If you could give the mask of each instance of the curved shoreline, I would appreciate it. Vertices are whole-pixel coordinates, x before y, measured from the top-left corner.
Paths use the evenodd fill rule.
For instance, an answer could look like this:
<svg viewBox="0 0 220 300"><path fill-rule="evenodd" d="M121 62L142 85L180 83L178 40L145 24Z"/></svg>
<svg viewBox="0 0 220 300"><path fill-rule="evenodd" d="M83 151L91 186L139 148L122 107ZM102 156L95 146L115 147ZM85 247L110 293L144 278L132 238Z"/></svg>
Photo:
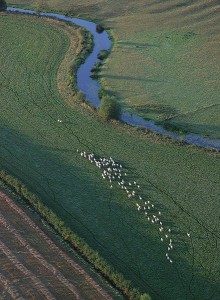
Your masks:
<svg viewBox="0 0 220 300"><path fill-rule="evenodd" d="M79 90L83 92L88 100L97 108L100 103L100 101L98 93L101 86L97 79L96 81L90 77L91 73L91 70L95 64L99 60L97 56L101 50L109 50L111 46L111 42L106 31L100 34L96 32L96 24L92 22L81 19L69 17L60 14L52 13L42 13L39 15L47 17L55 18L62 21L71 22L77 25L85 27L93 35L94 41L94 47L92 52L87 58L84 63L80 66L77 72L77 83ZM121 121L133 126L143 127L164 136L168 136L176 140L183 141L189 144L196 145L203 148L212 148L220 151L220 138L212 138L201 136L198 134L189 134L181 135L165 129L161 125L156 125L154 121L152 120L147 121L143 118L137 115L131 114L123 110L121 116ZM9 7L6 11L13 12L18 12L33 15L36 13L31 10L27 10L16 8Z"/></svg>

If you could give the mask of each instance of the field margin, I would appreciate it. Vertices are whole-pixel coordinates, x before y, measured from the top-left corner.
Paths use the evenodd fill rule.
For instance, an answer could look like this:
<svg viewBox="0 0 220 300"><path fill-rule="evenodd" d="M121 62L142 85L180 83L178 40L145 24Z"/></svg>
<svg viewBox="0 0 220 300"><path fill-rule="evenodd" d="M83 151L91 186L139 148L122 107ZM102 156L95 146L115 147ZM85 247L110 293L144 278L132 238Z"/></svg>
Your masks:
<svg viewBox="0 0 220 300"><path fill-rule="evenodd" d="M93 250L87 243L69 228L65 226L65 223L50 209L41 202L38 197L28 190L26 186L21 183L20 181L9 175L2 169L0 172L0 179L8 188L13 190L41 216L56 232L88 262L92 265L97 272L104 277L104 279L112 285L117 289L127 298L133 300L150 300L151 298L147 293L141 294L138 289L133 287L130 281L126 280L123 275L118 272L103 259L98 252Z"/></svg>

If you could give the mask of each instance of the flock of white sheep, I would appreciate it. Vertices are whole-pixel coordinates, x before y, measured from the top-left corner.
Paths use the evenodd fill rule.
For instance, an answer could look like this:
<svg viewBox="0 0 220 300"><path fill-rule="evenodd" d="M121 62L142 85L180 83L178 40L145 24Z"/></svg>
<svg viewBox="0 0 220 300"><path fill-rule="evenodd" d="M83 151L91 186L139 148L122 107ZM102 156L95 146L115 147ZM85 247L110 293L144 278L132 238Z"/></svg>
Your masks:
<svg viewBox="0 0 220 300"><path fill-rule="evenodd" d="M95 156L95 154L84 151L77 150L81 157L87 159L97 167L103 171L101 175L103 179L108 180L110 184L110 188L113 188L113 183L117 184L127 195L128 198L132 198L136 200L136 206L138 211L145 214L147 221L158 226L158 230L160 235L160 241L167 244L166 258L171 264L174 261L170 258L170 254L173 249L173 242L171 238L171 228L167 228L162 221L162 215L161 211L157 211L154 204L151 200L147 199L143 199L143 196L141 194L141 188L139 184L135 181L129 181L126 172L124 172L121 164L116 162L110 156L109 158L103 157L103 158ZM189 232L186 236L190 237Z"/></svg>

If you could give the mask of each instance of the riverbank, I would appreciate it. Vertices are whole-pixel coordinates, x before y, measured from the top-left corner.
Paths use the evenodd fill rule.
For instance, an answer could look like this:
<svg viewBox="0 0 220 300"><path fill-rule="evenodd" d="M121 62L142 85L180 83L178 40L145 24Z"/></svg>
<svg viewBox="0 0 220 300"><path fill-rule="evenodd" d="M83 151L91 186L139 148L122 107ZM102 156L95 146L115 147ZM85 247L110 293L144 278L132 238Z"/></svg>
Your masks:
<svg viewBox="0 0 220 300"><path fill-rule="evenodd" d="M199 299L210 298L209 290L219 296L218 281L215 270L219 267L217 259L219 250L216 246L218 221L219 170L219 159L212 155L207 155L204 151L192 146L181 147L176 144L159 141L152 143L146 134L137 134L136 129L122 124L114 126L97 120L92 113L80 113L65 102L59 93L56 82L58 70L68 48L70 41L65 32L46 23L46 19L8 14L0 19L2 29L0 33L3 47L0 56L0 60L4 62L1 68L1 79L4 74L4 84L1 92L0 129L1 145L0 152L1 160L0 167L21 181L35 194L75 232L88 243L90 247L99 252L109 264L113 266L143 292L149 291L153 298L190 298L191 292ZM161 211L163 226L171 226L174 248L172 257L173 265L166 258L166 245L159 239L157 225L148 221L143 210L137 211L136 199L130 198L115 184L111 189L108 182L102 178L100 170L87 160L82 158L76 149L89 153L94 152L96 157L111 157L123 166L128 182L137 182L142 187L140 193L143 203L138 202L142 207L146 200L154 204L150 215ZM186 232L192 233L193 251L191 240L187 237ZM199 268L202 262L204 269ZM191 280L193 275L194 280L192 285ZM190 285L190 291L185 287Z"/></svg>
<svg viewBox="0 0 220 300"><path fill-rule="evenodd" d="M86 28L93 36L94 46L92 52L83 64L79 68L77 71L77 83L79 90L85 94L86 98L91 102L93 106L97 108L100 103L99 95L99 91L101 87L98 81L91 78L91 71L94 66L98 60L98 56L101 50L109 50L111 46L110 40L105 30L102 34L96 32L96 24L85 20L75 18L67 17L63 15L51 13L41 13L41 16L51 17L60 20L73 23ZM153 120L147 121L143 118L133 114L123 111L121 115L121 120L126 123L133 126L137 126L149 129L159 134L167 136L177 140L183 141L187 143L201 147L208 148L212 148L220 151L220 139L215 139L201 136L197 134L182 134L174 133L163 128L163 126L156 125L156 124ZM34 11L30 11L16 8L8 8L8 11L26 13L30 14L34 14Z"/></svg>

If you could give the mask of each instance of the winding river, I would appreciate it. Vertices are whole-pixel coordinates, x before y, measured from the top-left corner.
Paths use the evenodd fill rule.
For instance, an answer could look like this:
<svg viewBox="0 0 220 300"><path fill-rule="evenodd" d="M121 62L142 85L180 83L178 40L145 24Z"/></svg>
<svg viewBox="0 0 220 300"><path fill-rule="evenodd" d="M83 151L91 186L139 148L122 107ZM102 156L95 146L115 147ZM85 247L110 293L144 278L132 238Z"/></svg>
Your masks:
<svg viewBox="0 0 220 300"><path fill-rule="evenodd" d="M96 32L96 24L92 22L81 19L69 17L63 15L52 13L41 13L41 16L44 16L54 18L65 21L74 23L74 24L85 27L88 30L93 34L94 42L94 47L92 53L89 55L84 64L82 64L78 70L77 75L77 83L78 87L86 96L89 101L96 107L98 107L100 103L98 92L101 87L98 81L91 78L91 70L95 64L98 60L97 56L101 50L109 50L111 47L111 42L108 35L106 31L100 34ZM165 130L162 126L156 125L153 120L147 121L141 117L137 115L131 114L123 110L121 116L121 121L122 121L131 125L143 127L151 130L160 134L174 138L174 139L184 141L191 144L206 148L210 147L215 149L220 150L220 139L205 137L201 136L197 134L190 134L180 135L176 133L169 131ZM30 14L35 14L35 12L30 10L25 10L17 8L13 8L9 7L7 10L11 12L16 12Z"/></svg>

